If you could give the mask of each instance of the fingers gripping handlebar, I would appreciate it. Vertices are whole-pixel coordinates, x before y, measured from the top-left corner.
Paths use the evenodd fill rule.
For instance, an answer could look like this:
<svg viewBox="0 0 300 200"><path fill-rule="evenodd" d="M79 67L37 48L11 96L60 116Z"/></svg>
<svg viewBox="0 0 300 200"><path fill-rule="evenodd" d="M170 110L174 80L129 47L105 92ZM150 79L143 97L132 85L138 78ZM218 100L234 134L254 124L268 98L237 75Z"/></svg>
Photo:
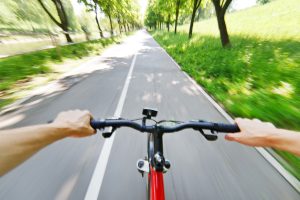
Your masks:
<svg viewBox="0 0 300 200"><path fill-rule="evenodd" d="M240 132L240 130L237 124L229 124L219 123L215 123L214 122L215 126L214 130L216 131L230 133Z"/></svg>

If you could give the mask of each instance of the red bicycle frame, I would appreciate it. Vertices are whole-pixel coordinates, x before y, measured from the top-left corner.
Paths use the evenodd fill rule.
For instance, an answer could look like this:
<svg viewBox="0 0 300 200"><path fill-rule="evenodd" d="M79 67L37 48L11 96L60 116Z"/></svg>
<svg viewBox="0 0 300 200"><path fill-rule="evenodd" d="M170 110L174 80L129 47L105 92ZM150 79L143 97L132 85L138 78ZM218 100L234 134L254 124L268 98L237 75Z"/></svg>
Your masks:
<svg viewBox="0 0 300 200"><path fill-rule="evenodd" d="M148 172L148 199L151 200L165 200L164 187L163 173L167 171L170 167L170 162L164 158L163 151L163 134L158 127L151 133L149 133L148 138L148 158L147 162L146 162L149 167L146 171Z"/></svg>
<svg viewBox="0 0 300 200"><path fill-rule="evenodd" d="M164 200L165 198L164 189L163 172L156 172L151 166L150 168L150 174L149 172L148 177L150 180L150 200Z"/></svg>

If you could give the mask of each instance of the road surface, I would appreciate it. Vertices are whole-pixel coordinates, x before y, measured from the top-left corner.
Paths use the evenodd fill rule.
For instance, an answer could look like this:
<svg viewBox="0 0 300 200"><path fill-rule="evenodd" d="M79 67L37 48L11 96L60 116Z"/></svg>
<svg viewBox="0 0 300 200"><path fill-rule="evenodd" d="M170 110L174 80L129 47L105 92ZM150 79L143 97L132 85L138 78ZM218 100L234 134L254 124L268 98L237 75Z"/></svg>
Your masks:
<svg viewBox="0 0 300 200"><path fill-rule="evenodd" d="M112 47L70 77L58 82L63 89L52 90L23 102L23 107L0 116L0 125L1 129L46 122L55 117L57 113L63 110L77 108L90 110L95 117L103 118L112 116L118 113L125 118L136 118L141 116L142 107L154 107L159 109L158 119L175 119L180 120L203 119L210 121L225 122L227 121L188 78L182 72L146 31L139 31L121 44ZM0 178L0 199L7 200L21 199L40 200L54 200L66 199L83 200L86 196L90 200L97 199L106 200L129 199L146 199L146 192L145 181L137 171L135 166L138 159L146 156L146 135L125 128L117 131L114 138L109 142L105 141L100 134L87 138L81 139L69 138L52 144L6 175ZM274 200L293 199L300 199L300 195L290 185L255 149L224 141L222 134L216 142L208 142L199 133L191 131L183 131L179 133L164 135L164 142L165 157L171 161L172 167L165 176L165 189L166 199L172 200L207 199L245 199L249 200L266 199Z"/></svg>

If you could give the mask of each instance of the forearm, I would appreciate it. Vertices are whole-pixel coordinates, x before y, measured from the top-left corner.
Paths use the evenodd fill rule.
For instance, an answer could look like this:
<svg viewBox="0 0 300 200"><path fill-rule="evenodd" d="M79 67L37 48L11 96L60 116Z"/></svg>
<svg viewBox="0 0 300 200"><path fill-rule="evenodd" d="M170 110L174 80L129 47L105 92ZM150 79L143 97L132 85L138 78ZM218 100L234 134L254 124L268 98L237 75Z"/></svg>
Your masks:
<svg viewBox="0 0 300 200"><path fill-rule="evenodd" d="M270 147L286 151L290 152L299 156L300 156L300 134L296 132L292 131L285 130L281 129L277 129L279 130L269 138L269 145Z"/></svg>
<svg viewBox="0 0 300 200"><path fill-rule="evenodd" d="M5 131L0 131L0 176L1 176L15 167L20 164L34 154L44 147L56 141L68 136L69 132L63 128L57 127L51 124L47 125L41 125L25 127Z"/></svg>

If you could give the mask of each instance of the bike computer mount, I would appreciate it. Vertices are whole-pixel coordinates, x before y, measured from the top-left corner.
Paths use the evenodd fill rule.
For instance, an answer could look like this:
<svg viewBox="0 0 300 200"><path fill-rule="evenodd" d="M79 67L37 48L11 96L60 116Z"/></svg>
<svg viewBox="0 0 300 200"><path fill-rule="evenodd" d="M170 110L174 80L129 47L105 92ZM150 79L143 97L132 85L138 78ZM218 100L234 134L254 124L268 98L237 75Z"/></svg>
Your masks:
<svg viewBox="0 0 300 200"><path fill-rule="evenodd" d="M151 117L156 117L158 112L156 109L148 108L143 108L142 114L148 119L151 119Z"/></svg>

